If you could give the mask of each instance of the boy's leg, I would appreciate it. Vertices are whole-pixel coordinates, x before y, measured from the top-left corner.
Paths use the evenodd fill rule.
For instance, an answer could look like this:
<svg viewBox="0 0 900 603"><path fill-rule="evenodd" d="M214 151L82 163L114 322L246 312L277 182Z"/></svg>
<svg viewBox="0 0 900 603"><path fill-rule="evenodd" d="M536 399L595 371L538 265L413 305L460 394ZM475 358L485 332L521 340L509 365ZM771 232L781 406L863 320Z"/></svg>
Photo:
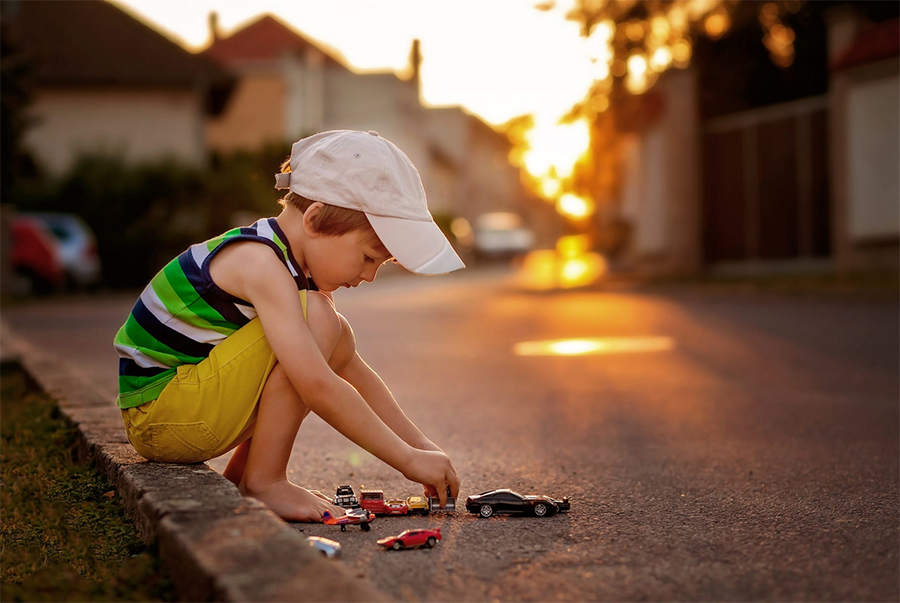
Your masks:
<svg viewBox="0 0 900 603"><path fill-rule="evenodd" d="M295 521L321 521L323 511L342 513L321 496L288 482L286 471L295 438L301 423L309 411L280 365L276 365L270 374L261 395L252 437L247 445L246 464L239 487L242 493L261 500L283 519ZM308 300L308 324L323 356L330 359L335 352L347 354L347 337L342 335L342 323L328 301L320 294L310 294Z"/></svg>
<svg viewBox="0 0 900 603"><path fill-rule="evenodd" d="M247 438L236 448L225 469L222 474L223 476L236 485L239 485L245 469L251 438Z"/></svg>

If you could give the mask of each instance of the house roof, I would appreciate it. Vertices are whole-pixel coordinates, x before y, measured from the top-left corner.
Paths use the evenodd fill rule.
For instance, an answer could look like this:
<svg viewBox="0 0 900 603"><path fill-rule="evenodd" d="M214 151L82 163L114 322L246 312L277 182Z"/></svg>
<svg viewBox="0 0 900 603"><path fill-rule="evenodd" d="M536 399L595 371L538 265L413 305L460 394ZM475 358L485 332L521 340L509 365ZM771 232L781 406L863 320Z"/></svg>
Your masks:
<svg viewBox="0 0 900 603"><path fill-rule="evenodd" d="M858 66L863 64L894 57L900 56L900 18L886 21L862 28L851 46L831 64L830 69L834 72Z"/></svg>
<svg viewBox="0 0 900 603"><path fill-rule="evenodd" d="M32 67L31 78L36 86L65 87L205 87L209 92L209 109L214 112L221 108L235 81L229 73L205 57L191 53L153 29L110 3L100 0L72 0L61 2L3 0L3 32Z"/></svg>
<svg viewBox="0 0 900 603"><path fill-rule="evenodd" d="M246 62L276 60L287 52L305 53L312 49L319 51L325 56L326 64L346 69L343 64L325 50L317 43L309 40L273 16L266 14L228 37L215 40L202 54L223 65L230 66Z"/></svg>

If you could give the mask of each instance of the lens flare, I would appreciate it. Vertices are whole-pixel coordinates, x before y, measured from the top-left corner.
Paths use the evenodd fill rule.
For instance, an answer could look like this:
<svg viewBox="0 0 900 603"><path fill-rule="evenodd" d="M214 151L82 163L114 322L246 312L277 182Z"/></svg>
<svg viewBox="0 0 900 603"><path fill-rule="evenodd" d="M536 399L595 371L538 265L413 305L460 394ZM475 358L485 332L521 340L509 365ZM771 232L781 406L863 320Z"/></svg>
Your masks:
<svg viewBox="0 0 900 603"><path fill-rule="evenodd" d="M671 351L675 348L675 340L669 337L655 336L653 337L606 337L584 338L521 342L514 345L513 354L520 356L574 356Z"/></svg>
<svg viewBox="0 0 900 603"><path fill-rule="evenodd" d="M561 196L557 203L556 208L559 213L567 217L575 219L584 219L594 214L596 208L594 202L590 199L581 197L568 193Z"/></svg>

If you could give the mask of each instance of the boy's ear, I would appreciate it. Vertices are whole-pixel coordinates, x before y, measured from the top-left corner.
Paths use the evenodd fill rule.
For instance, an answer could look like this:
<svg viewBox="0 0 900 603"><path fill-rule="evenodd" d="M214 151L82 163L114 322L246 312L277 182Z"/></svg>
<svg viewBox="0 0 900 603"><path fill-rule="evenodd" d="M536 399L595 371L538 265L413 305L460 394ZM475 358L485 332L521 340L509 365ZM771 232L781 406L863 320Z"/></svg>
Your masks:
<svg viewBox="0 0 900 603"><path fill-rule="evenodd" d="M316 229L314 225L315 220L321 212L324 206L321 202L314 202L303 212L303 225L306 235L311 238L317 237L321 234Z"/></svg>

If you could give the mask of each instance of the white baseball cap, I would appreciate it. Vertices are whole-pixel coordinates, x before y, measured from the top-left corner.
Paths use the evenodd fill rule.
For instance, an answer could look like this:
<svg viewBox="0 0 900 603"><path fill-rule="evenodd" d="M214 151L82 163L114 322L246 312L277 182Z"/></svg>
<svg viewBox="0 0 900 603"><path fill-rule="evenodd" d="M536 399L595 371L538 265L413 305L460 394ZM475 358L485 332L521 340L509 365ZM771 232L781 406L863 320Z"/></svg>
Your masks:
<svg viewBox="0 0 900 603"><path fill-rule="evenodd" d="M289 190L308 199L365 213L378 237L397 262L411 272L427 275L445 274L466 267L433 219L427 207L426 195L418 172L408 157L395 145L374 131L335 130L321 133L299 140L293 144L290 160L291 173L276 173L276 188Z"/></svg>

